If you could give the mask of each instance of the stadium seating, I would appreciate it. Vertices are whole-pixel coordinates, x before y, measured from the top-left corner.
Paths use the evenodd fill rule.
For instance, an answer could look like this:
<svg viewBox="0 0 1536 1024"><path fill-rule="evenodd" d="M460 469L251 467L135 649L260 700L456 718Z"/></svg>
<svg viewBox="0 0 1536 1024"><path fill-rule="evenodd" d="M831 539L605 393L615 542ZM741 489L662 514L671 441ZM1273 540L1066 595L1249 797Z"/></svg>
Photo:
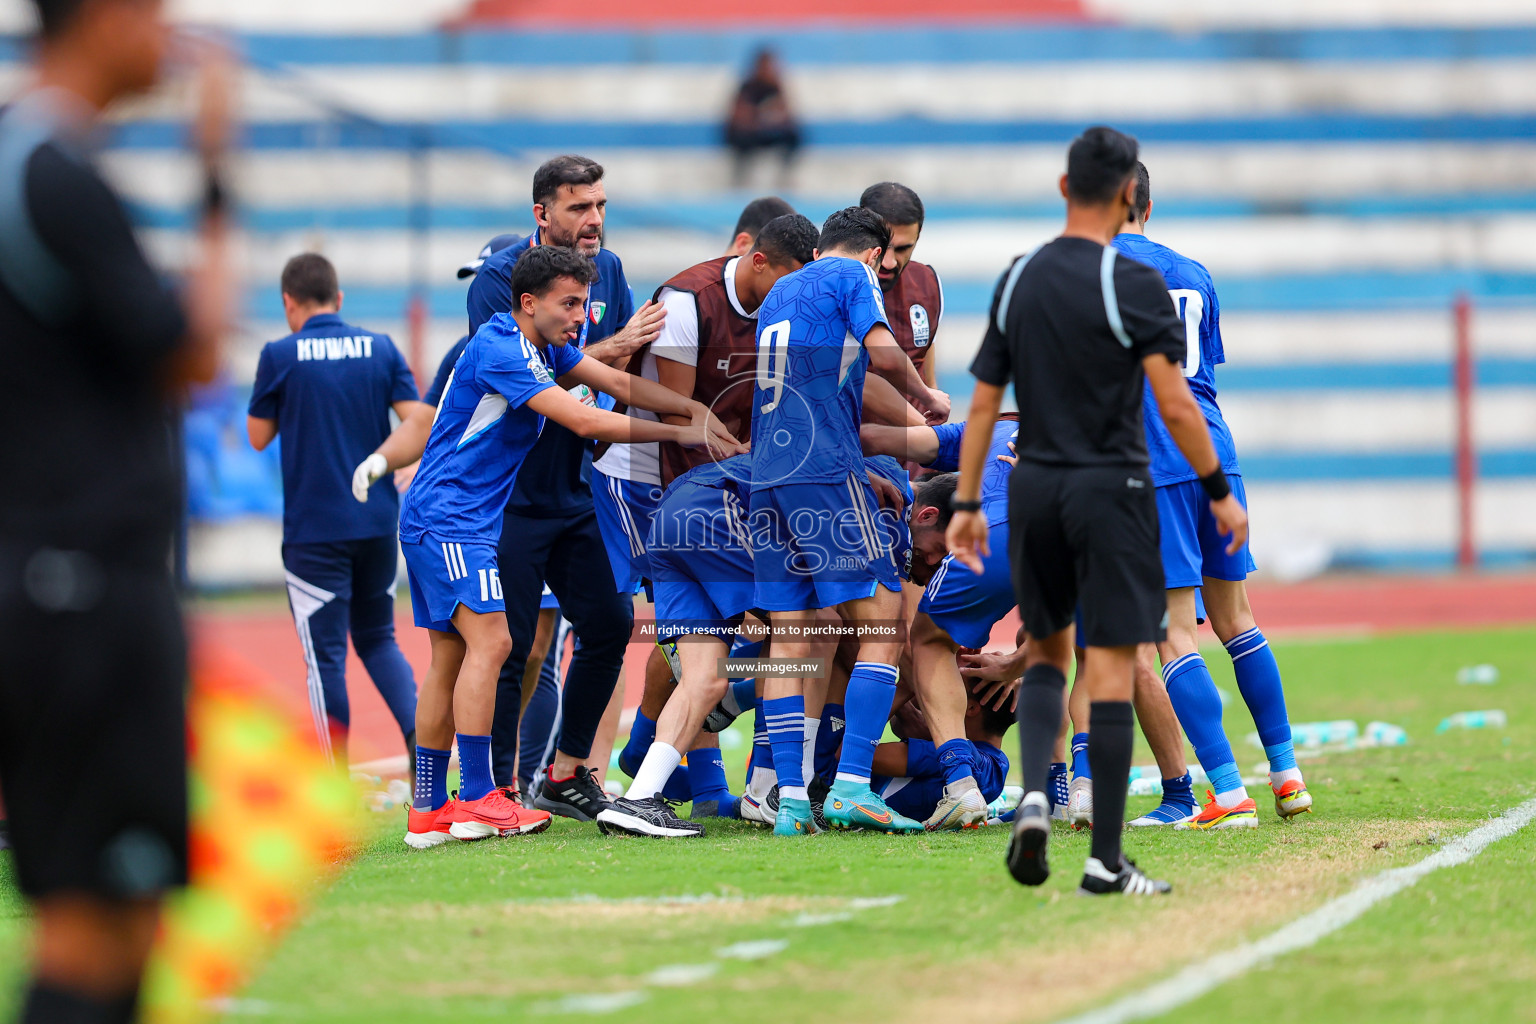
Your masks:
<svg viewBox="0 0 1536 1024"><path fill-rule="evenodd" d="M764 31L708 26L601 30L497 27L386 36L248 34L247 145L237 178L248 227L246 321L229 380L248 383L261 340L284 332L275 282L283 259L304 247L320 247L339 265L349 318L407 339L403 315L416 266L430 315L427 365L463 330L463 287L452 274L493 232L526 229L531 168L554 151L586 152L609 167L609 246L622 256L637 293L720 249L735 213L750 194L780 190L768 167L753 190L733 191L718 128L733 82L759 44L777 47L809 142L784 194L814 218L854 199L868 182L893 177L918 189L931 213L918 255L943 275L948 309L939 336L943 383L960 396L992 284L1008 256L1048 238L1060 222L1055 186L1065 142L1086 123L1111 122L1141 137L1157 203L1150 232L1210 266L1222 298L1229 367L1218 375L1255 507L1257 557L1268 566L1299 573L1324 566L1425 568L1451 565L1455 542L1451 301L1462 292L1473 300L1479 390L1474 429L1482 453L1477 535L1485 565L1536 560L1536 519L1521 513L1536 497L1536 193L1536 25L1236 28L1195 32L1081 23L959 24L951 27L810 25ZM174 92L118 126L107 162L134 200L156 250L173 262L182 250L192 181ZM14 66L23 51L18 42L0 43L0 60ZM430 201L413 208L413 182L428 182ZM1490 0L1473 13L1511 16Z"/></svg>

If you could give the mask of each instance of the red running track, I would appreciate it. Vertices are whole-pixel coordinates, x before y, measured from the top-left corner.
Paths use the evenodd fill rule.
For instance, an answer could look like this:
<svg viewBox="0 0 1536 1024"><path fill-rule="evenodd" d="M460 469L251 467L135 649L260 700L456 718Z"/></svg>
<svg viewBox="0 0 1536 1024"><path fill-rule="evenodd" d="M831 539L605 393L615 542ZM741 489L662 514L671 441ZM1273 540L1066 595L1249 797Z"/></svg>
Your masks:
<svg viewBox="0 0 1536 1024"><path fill-rule="evenodd" d="M1267 633L1355 633L1536 624L1536 575L1478 575L1433 577L1331 577L1300 584L1256 584L1249 589L1256 617ZM305 668L291 620L280 608L256 611L205 610L193 616L195 639L250 669L252 675L265 681L269 698L305 723L310 722ZM351 760L359 762L400 754L403 749L397 728L354 654L347 664L352 713ZM397 618L397 631L403 651L420 677L430 659L425 632L414 627L407 611ZM638 703L649 644L632 644L626 663L628 704ZM1001 622L992 636L995 646L1011 646L1018 620Z"/></svg>

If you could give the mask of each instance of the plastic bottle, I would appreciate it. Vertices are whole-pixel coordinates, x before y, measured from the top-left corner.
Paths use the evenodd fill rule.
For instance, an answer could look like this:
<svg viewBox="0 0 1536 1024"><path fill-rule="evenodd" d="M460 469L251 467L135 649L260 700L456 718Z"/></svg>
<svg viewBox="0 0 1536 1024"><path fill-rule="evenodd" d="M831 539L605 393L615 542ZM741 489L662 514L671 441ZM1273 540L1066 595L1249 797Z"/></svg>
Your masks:
<svg viewBox="0 0 1536 1024"><path fill-rule="evenodd" d="M1408 740L1407 734L1401 727L1388 723L1377 721L1371 721L1365 728L1362 741L1365 745L1374 746L1394 746L1407 744Z"/></svg>
<svg viewBox="0 0 1536 1024"><path fill-rule="evenodd" d="M1313 747L1337 743L1351 743L1359 737L1359 729L1357 723L1351 720L1335 720L1335 721L1292 724L1292 734L1293 742L1296 746Z"/></svg>
<svg viewBox="0 0 1536 1024"><path fill-rule="evenodd" d="M989 818L995 818L1004 812L1017 806L1024 795L1022 787L1016 786L1005 786L1002 792L988 806Z"/></svg>
<svg viewBox="0 0 1536 1024"><path fill-rule="evenodd" d="M1145 779L1161 779L1161 772L1157 765L1138 765L1130 767L1128 778L1129 783Z"/></svg>
<svg viewBox="0 0 1536 1024"><path fill-rule="evenodd" d="M1507 726L1507 715L1505 711L1496 709L1492 710L1459 712L1443 720L1436 729L1437 734L1453 729L1499 729Z"/></svg>
<svg viewBox="0 0 1536 1024"><path fill-rule="evenodd" d="M1480 664L1461 668L1457 673L1456 680L1460 685L1492 685L1498 683L1500 676L1499 669L1493 664Z"/></svg>
<svg viewBox="0 0 1536 1024"><path fill-rule="evenodd" d="M1128 794L1132 796L1160 796L1163 790L1161 777L1136 777L1129 782Z"/></svg>

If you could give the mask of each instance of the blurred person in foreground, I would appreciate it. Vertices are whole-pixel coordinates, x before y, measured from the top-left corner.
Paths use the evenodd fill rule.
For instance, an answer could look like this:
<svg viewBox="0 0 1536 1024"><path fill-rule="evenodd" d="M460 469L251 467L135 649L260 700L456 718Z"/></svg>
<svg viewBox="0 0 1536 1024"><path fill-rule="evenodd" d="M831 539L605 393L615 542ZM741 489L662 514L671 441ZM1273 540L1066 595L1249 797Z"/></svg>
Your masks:
<svg viewBox="0 0 1536 1024"><path fill-rule="evenodd" d="M738 87L724 130L725 141L733 156L733 182L738 187L745 185L751 158L760 150L780 150L782 178L786 178L801 143L801 133L787 100L776 56L770 48L757 51L752 69Z"/></svg>
<svg viewBox="0 0 1536 1024"><path fill-rule="evenodd" d="M205 185L199 247L182 296L173 293L145 259L122 204L93 164L99 121L115 102L154 86L173 39L159 0L36 0L40 22L31 83L0 114L0 355L12 378L12 396L0 414L0 427L14 440L0 456L0 669L0 781L6 794L18 881L35 917L33 960L19 1019L30 1024L127 1022L135 1016L142 973L166 891L185 883L187 871L186 646L169 559L182 499L170 408L181 385L213 377L228 301L225 200L218 173L228 131L228 67L211 46L202 62L198 133Z"/></svg>

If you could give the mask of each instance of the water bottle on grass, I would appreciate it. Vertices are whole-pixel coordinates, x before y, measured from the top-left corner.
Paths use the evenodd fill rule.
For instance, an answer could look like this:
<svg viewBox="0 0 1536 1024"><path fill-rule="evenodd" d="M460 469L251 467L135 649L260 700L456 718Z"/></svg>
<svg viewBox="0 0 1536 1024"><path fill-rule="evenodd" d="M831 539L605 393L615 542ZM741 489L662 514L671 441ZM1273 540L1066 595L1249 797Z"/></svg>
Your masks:
<svg viewBox="0 0 1536 1024"><path fill-rule="evenodd" d="M1469 711L1456 713L1441 721L1436 730L1437 734L1454 729L1501 729L1507 727L1507 715L1504 710Z"/></svg>

